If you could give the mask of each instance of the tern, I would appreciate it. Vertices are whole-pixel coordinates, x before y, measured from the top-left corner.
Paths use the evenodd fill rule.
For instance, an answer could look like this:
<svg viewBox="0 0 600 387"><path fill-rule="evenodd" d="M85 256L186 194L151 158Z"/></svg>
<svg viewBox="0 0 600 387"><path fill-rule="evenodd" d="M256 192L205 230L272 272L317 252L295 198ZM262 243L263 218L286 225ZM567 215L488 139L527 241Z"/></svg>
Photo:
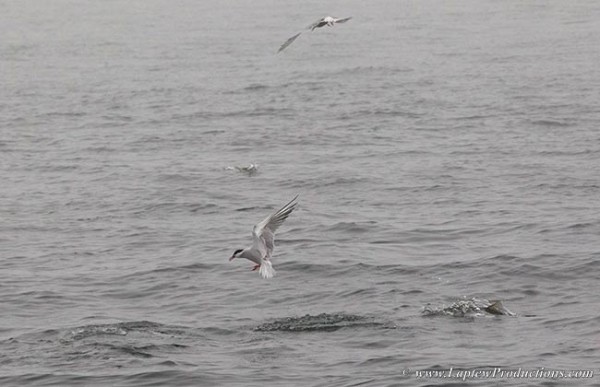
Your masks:
<svg viewBox="0 0 600 387"><path fill-rule="evenodd" d="M326 26L333 27L337 23L344 23L352 19L352 17L342 18L335 18L330 16L326 16L313 23L306 28L309 30L314 31L314 29L319 28ZM303 32L299 32L285 41L279 48L278 53L282 51L286 48L298 38Z"/></svg>
<svg viewBox="0 0 600 387"><path fill-rule="evenodd" d="M326 25L332 28L334 24L339 23L344 23L352 19L352 17L342 18L340 19L329 16L325 16L327 17L324 17L318 21L310 25L308 28L312 31L316 28L324 27Z"/></svg>
<svg viewBox="0 0 600 387"><path fill-rule="evenodd" d="M236 258L245 258L255 263L252 271L259 270L260 275L264 278L272 278L276 273L272 266L271 258L274 248L274 235L276 231L283 223L296 207L298 194L293 199L279 210L258 223L253 227L252 236L253 242L252 246L244 249L237 249L229 259L231 261Z"/></svg>

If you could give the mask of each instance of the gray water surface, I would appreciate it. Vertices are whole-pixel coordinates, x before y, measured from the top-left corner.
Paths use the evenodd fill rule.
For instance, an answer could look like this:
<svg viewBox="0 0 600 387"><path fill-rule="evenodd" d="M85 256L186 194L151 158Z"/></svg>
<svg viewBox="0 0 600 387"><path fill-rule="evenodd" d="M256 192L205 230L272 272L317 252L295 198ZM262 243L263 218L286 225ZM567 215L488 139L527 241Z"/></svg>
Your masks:
<svg viewBox="0 0 600 387"><path fill-rule="evenodd" d="M144 1L0 1L0 384L4 386L217 386L312 386L545 385L599 385L600 161L600 5L597 1L393 0L371 1ZM300 205L279 230L273 263L278 274L270 281L261 279L248 262L226 260L234 250L249 245L251 227L299 193ZM592 379L418 379L416 371L458 369L595 370ZM517 316L457 315L446 308L475 299L499 300ZM345 24L304 33L281 54L274 54L286 39L324 15L354 18ZM259 165L253 176L229 167Z"/></svg>

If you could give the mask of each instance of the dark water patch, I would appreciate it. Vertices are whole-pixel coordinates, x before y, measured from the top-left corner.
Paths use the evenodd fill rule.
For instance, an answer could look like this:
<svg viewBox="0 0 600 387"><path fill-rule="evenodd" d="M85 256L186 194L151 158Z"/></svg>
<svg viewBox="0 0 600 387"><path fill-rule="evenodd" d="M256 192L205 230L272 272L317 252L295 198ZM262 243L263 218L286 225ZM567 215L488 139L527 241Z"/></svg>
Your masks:
<svg viewBox="0 0 600 387"><path fill-rule="evenodd" d="M244 91L257 91L264 90L269 88L269 86L265 84L252 84L243 88Z"/></svg>
<svg viewBox="0 0 600 387"><path fill-rule="evenodd" d="M580 230L585 229L592 227L596 227L600 226L600 222L582 222L580 223L576 223L565 226L566 229Z"/></svg>
<svg viewBox="0 0 600 387"><path fill-rule="evenodd" d="M258 83L253 83L251 84L241 88L237 88L233 90L225 90L221 93L224 95L245 95L248 93L252 93L264 91L269 89L273 86L266 85L268 84Z"/></svg>
<svg viewBox="0 0 600 387"><path fill-rule="evenodd" d="M543 119L539 120L530 120L529 122L534 125L549 127L568 127L572 126L576 124L575 122L569 122L556 120L548 119Z"/></svg>
<svg viewBox="0 0 600 387"><path fill-rule="evenodd" d="M250 206L252 207L248 207L236 208L235 211L242 212L261 211L265 210L268 211L273 211L274 209L273 207L267 206Z"/></svg>
<svg viewBox="0 0 600 387"><path fill-rule="evenodd" d="M315 316L309 314L299 317L289 317L262 324L255 328L254 331L269 332L273 331L288 332L330 332L345 328L362 328L383 327L384 323L376 321L374 318L365 316L342 314L343 313L335 314L323 313Z"/></svg>
<svg viewBox="0 0 600 387"><path fill-rule="evenodd" d="M113 153L117 152L117 149L115 148L110 147L106 146L91 146L86 148L85 147L84 151L92 153L97 153L101 154L108 153Z"/></svg>
<svg viewBox="0 0 600 387"><path fill-rule="evenodd" d="M209 129L211 130L207 130L200 132L204 135L216 135L226 133L226 131L225 130L213 129Z"/></svg>
<svg viewBox="0 0 600 387"><path fill-rule="evenodd" d="M398 294L406 296L417 296L425 293L424 291L417 289L390 289L383 294ZM397 286L397 283L393 282L395 283L389 283L389 285Z"/></svg>
<svg viewBox="0 0 600 387"><path fill-rule="evenodd" d="M323 80L317 81L313 81L299 80L297 81L287 82L280 85L280 88L308 89L309 90L314 91L330 87L336 83L328 81ZM304 77L304 75L301 76Z"/></svg>
<svg viewBox="0 0 600 387"><path fill-rule="evenodd" d="M386 356L381 356L370 358L358 364L358 366L370 366L374 364L397 363L398 361L398 356L396 355L384 355Z"/></svg>
<svg viewBox="0 0 600 387"><path fill-rule="evenodd" d="M378 223L374 221L366 221L362 222L339 222L331 226L325 228L326 231L335 231L353 233L364 233L371 232L374 226Z"/></svg>

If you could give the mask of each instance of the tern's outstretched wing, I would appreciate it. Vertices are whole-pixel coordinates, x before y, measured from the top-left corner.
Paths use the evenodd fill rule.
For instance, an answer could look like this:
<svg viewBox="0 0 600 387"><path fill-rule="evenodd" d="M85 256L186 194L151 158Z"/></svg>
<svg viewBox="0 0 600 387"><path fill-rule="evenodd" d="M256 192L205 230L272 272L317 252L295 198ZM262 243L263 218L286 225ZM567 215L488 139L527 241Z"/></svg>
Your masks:
<svg viewBox="0 0 600 387"><path fill-rule="evenodd" d="M287 218L295 208L298 203L295 202L299 195L296 195L292 200L276 212L254 226L253 233L260 236L265 228L269 228L271 232L275 233L278 228Z"/></svg>
<svg viewBox="0 0 600 387"><path fill-rule="evenodd" d="M301 34L301 32L293 36L288 39L282 44L277 52L278 53L282 51L297 39Z"/></svg>
<svg viewBox="0 0 600 387"><path fill-rule="evenodd" d="M352 17L349 17L341 19L337 19L336 18L335 23L344 23L352 19Z"/></svg>
<svg viewBox="0 0 600 387"><path fill-rule="evenodd" d="M313 30L323 24L320 23L325 23L324 20L326 18L321 18L307 27L308 30Z"/></svg>
<svg viewBox="0 0 600 387"><path fill-rule="evenodd" d="M253 231L253 235L254 245L259 248L266 248L266 251L268 258L271 254L274 247L274 234L279 227L287 218L295 208L297 204L295 201L298 197L298 194L293 199L279 210L254 226Z"/></svg>

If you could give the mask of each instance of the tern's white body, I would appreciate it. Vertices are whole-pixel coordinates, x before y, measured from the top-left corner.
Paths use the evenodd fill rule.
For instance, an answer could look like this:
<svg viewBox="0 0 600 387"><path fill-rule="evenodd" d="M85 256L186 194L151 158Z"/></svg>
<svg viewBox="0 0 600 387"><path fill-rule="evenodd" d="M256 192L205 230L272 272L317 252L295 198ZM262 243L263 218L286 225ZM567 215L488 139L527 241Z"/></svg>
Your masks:
<svg viewBox="0 0 600 387"><path fill-rule="evenodd" d="M229 258L230 261L236 258L245 258L257 264L252 270L259 269L260 275L264 278L271 278L275 275L275 271L272 266L271 258L274 248L274 234L278 228L287 218L295 208L297 204L296 202L297 196L279 210L254 226L252 233L253 243L251 247L236 250L233 255Z"/></svg>

